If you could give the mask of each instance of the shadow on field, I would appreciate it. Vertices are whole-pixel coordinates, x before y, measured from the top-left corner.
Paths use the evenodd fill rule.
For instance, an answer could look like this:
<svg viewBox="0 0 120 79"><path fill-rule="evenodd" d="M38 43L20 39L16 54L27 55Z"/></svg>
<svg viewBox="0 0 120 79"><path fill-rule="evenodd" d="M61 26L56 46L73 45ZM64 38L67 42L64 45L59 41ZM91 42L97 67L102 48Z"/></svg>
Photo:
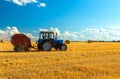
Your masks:
<svg viewBox="0 0 120 79"><path fill-rule="evenodd" d="M35 52L33 53L37 52L35 53L42 52L54 52L59 51L61 50L56 50L46 51L38 50L40 51L36 50L27 51L17 52L10 50L11 51L7 50L9 51L0 51L0 53L28 53Z"/></svg>
<svg viewBox="0 0 120 79"><path fill-rule="evenodd" d="M0 53L11 53L15 51L13 51L0 51Z"/></svg>

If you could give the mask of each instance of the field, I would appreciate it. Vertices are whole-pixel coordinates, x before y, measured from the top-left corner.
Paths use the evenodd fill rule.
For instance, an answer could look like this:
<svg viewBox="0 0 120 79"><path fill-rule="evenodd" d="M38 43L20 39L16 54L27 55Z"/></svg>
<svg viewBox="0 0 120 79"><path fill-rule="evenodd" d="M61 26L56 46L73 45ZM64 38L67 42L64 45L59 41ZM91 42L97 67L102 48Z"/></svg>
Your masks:
<svg viewBox="0 0 120 79"><path fill-rule="evenodd" d="M11 42L3 42L5 43L0 43L0 79L120 79L120 43L116 43L102 42L101 43L97 42L90 43L84 42L71 42L68 46L68 50L66 51L55 51L53 48L53 50L49 52L45 52L33 50L30 52L22 52L16 53L18 52L13 52L13 46L9 43Z"/></svg>

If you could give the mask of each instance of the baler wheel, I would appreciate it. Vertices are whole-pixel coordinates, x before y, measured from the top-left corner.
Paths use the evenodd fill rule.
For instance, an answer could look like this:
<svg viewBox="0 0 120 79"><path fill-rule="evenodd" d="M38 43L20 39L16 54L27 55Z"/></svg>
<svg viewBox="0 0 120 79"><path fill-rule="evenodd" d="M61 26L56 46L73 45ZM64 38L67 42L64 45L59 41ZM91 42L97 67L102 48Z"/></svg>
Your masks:
<svg viewBox="0 0 120 79"><path fill-rule="evenodd" d="M64 44L62 44L60 48L61 51L66 51L67 50L67 46Z"/></svg>
<svg viewBox="0 0 120 79"><path fill-rule="evenodd" d="M42 48L43 51L50 51L52 47L52 46L51 42L47 41L43 43Z"/></svg>
<svg viewBox="0 0 120 79"><path fill-rule="evenodd" d="M15 48L14 46L14 51L19 52L23 51L23 48L20 46L16 46Z"/></svg>
<svg viewBox="0 0 120 79"><path fill-rule="evenodd" d="M24 51L30 51L32 49L30 47L26 47L25 46Z"/></svg>

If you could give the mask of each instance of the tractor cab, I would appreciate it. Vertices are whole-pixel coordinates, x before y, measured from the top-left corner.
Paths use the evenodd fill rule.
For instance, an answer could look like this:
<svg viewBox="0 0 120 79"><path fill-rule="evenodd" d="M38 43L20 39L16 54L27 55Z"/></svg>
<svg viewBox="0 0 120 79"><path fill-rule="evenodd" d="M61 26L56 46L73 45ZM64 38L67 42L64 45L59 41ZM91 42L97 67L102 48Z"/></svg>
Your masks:
<svg viewBox="0 0 120 79"><path fill-rule="evenodd" d="M40 34L37 47L38 47L38 50L49 51L52 49L50 48L55 48L56 50L60 49L61 50L66 50L67 48L67 47L64 43L63 45L63 40L58 40L57 37L57 33L55 33L51 31L41 31Z"/></svg>
<svg viewBox="0 0 120 79"><path fill-rule="evenodd" d="M46 40L49 39L57 39L57 32L55 36L53 31L52 33L50 30L50 32L48 31L41 31L40 34L40 39Z"/></svg>

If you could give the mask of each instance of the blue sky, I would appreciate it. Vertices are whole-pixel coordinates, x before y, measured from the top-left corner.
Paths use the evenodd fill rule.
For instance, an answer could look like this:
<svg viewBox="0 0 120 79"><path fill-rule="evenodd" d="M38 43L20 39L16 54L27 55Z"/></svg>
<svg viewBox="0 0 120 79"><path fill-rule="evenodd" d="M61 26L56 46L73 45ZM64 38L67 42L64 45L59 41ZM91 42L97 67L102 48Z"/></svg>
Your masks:
<svg viewBox="0 0 120 79"><path fill-rule="evenodd" d="M22 1L16 0L0 0L0 30L4 32L5 32L6 28L9 27L16 27L19 32L28 33L33 34L31 35L35 35L39 34L34 32L36 31L40 31L40 29L44 29L57 28L60 32L60 33L64 35L68 35L70 39L72 39L70 37L75 36L77 41L77 39L82 40L94 39L103 40L101 37L93 36L89 37L88 36L96 33L97 29L102 35L102 38L104 34L104 30L106 35L109 34L110 37L106 38L106 40L113 40L114 38L118 40L119 38L118 39L120 28L119 30L120 24L120 0L20 0ZM96 31L93 33L91 33L91 30ZM116 34L110 34L114 32ZM85 37L87 37L89 38L85 38ZM117 29L114 28L119 28ZM84 38L82 39L79 38ZM81 33L81 37L80 35Z"/></svg>

